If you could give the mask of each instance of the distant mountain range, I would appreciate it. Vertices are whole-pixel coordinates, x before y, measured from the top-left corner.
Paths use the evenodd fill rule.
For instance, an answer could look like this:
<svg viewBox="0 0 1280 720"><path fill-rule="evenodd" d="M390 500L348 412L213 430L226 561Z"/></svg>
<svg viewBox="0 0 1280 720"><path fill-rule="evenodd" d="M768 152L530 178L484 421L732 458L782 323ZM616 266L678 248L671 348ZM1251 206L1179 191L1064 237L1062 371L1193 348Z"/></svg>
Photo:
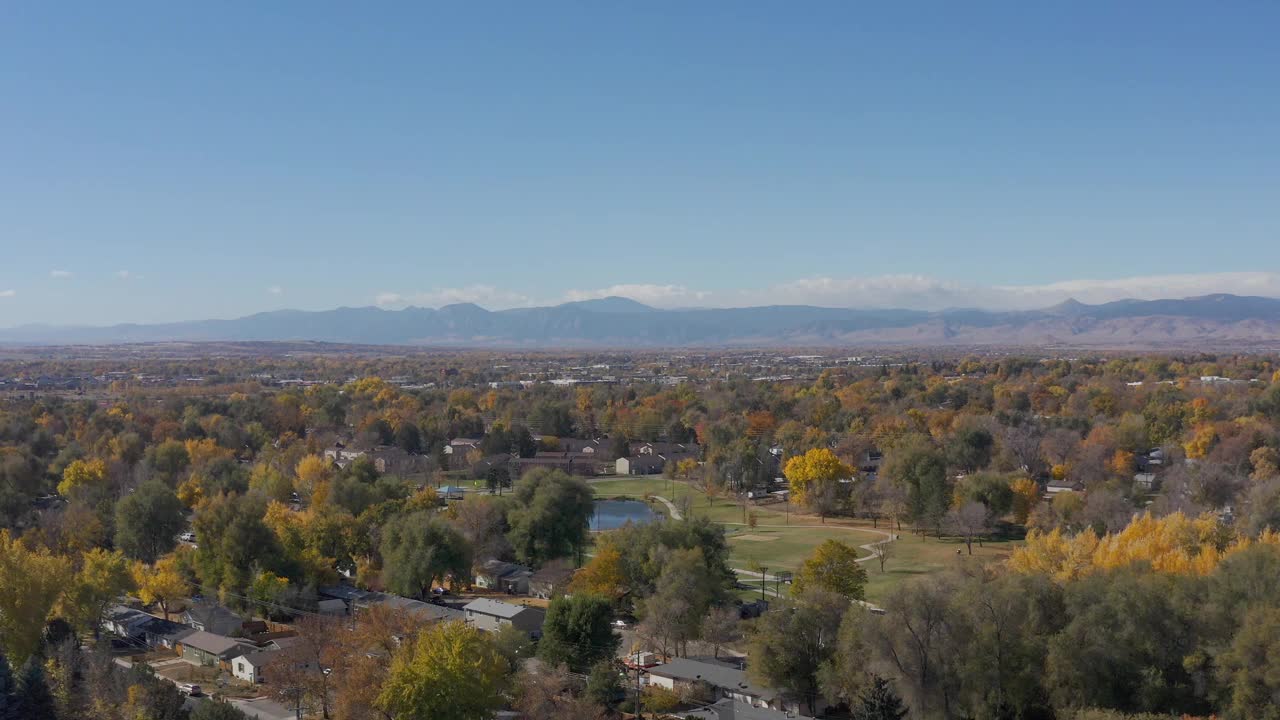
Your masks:
<svg viewBox="0 0 1280 720"><path fill-rule="evenodd" d="M1280 299L1219 294L1191 298L1147 301L1125 300L1090 306L1073 300L1034 312L957 309L934 312L899 309L867 310L796 306L769 306L745 308L660 310L620 296L553 306L490 311L473 304L456 304L434 309L412 307L400 310L365 307L315 311L282 310L226 320L205 320L160 324L126 324L103 327L25 326L0 330L0 344L106 344L177 341L309 341L385 345L425 345L469 347L874 346L1038 346L1110 348L1280 346Z"/></svg>

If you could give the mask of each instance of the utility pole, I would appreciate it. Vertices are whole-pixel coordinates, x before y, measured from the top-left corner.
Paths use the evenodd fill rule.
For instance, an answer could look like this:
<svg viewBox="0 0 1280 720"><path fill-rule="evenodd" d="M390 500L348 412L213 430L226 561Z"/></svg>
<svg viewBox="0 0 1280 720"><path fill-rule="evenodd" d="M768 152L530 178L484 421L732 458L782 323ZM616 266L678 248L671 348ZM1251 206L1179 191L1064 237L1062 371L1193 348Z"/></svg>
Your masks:
<svg viewBox="0 0 1280 720"><path fill-rule="evenodd" d="M638 649L635 654L636 687L635 688L635 705L634 707L636 716L639 720L643 720L643 716L641 710L641 668L640 657L641 653Z"/></svg>

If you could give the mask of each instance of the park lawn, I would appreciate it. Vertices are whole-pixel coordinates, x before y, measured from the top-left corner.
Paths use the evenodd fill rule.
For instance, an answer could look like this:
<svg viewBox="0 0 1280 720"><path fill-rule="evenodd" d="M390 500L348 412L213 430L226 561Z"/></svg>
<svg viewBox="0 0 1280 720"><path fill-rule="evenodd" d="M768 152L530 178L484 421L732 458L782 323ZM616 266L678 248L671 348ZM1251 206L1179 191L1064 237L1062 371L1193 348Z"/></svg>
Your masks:
<svg viewBox="0 0 1280 720"><path fill-rule="evenodd" d="M827 527L806 525L781 527L759 526L753 529L740 525L727 526L727 537L731 551L730 560L735 568L752 570L757 562L764 565L769 571L784 570L795 571L813 552L816 547L831 538L854 547L882 539L879 535L855 529L832 525ZM866 556L868 551L857 549L859 556Z"/></svg>
<svg viewBox="0 0 1280 720"><path fill-rule="evenodd" d="M753 531L744 525L742 506L729 498L717 498L709 505L704 494L682 481L673 482L658 475L600 480L591 484L600 497L631 497L662 496L677 502L688 496L692 515L706 517L725 526L731 551L730 562L734 568L751 569L757 561L772 570L795 570L825 539L836 539L856 547L883 539L881 535L857 528L866 522L852 523L846 519L832 519L826 525L811 516L786 513L784 505L749 506L748 512L756 512L758 526ZM1005 560L1019 543L1014 541L987 542L980 548L975 542L971 561L961 540L924 538L904 529L892 546L883 574L874 559L863 564L868 573L866 600L875 603L881 601L902 581L942 571L964 562L999 562ZM654 501L652 507L666 515L665 505ZM766 540L741 539L744 534L773 539ZM865 557L869 552L858 547L859 557ZM880 530L889 530L888 523L881 522Z"/></svg>
<svg viewBox="0 0 1280 720"><path fill-rule="evenodd" d="M893 589L909 579L928 575L974 562L983 564L1004 561L1021 542L1016 541L985 542L981 548L975 541L972 556L968 555L963 541L958 539L929 537L925 538L904 530L892 544L883 574L876 560L870 560L864 563L868 576L866 599L873 603L882 603Z"/></svg>

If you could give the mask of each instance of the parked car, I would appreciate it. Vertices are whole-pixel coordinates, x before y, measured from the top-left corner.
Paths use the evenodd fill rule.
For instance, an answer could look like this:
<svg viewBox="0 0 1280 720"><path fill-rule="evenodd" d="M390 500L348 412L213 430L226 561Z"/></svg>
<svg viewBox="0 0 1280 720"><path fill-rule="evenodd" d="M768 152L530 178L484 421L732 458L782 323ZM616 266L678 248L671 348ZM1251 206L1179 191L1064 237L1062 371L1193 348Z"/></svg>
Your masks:
<svg viewBox="0 0 1280 720"><path fill-rule="evenodd" d="M178 686L179 691L191 697L197 697L203 694L200 686L195 684L185 683L180 683Z"/></svg>
<svg viewBox="0 0 1280 720"><path fill-rule="evenodd" d="M194 532L188 531L181 534L179 538L182 542L193 543L197 540Z"/></svg>

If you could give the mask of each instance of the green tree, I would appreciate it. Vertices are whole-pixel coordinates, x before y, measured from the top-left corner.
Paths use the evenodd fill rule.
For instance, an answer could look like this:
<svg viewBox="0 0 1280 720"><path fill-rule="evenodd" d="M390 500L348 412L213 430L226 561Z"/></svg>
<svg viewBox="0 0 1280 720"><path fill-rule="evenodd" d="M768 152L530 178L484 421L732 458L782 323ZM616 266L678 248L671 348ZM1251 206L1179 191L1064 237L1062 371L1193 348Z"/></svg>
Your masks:
<svg viewBox="0 0 1280 720"><path fill-rule="evenodd" d="M592 666L588 676L585 691L586 697L596 704L602 707L609 707L624 690L623 686L621 669L615 659L601 659Z"/></svg>
<svg viewBox="0 0 1280 720"><path fill-rule="evenodd" d="M1280 716L1280 706L1275 702L1280 693L1280 607L1257 607L1247 613L1229 648L1220 658L1218 675L1230 695L1227 716L1233 720L1277 720Z"/></svg>
<svg viewBox="0 0 1280 720"><path fill-rule="evenodd" d="M856 703L851 707L851 720L901 720L908 714L900 698L884 678L877 676L872 679L871 684L857 699Z"/></svg>
<svg viewBox="0 0 1280 720"><path fill-rule="evenodd" d="M867 574L862 565L857 560L857 553L855 549L836 540L828 539L818 546L795 574L791 592L795 594L801 594L813 588L835 593L851 600L863 600Z"/></svg>
<svg viewBox="0 0 1280 720"><path fill-rule="evenodd" d="M190 714L190 720L248 720L248 716L236 707L226 702L220 701L206 701L197 704Z"/></svg>
<svg viewBox="0 0 1280 720"><path fill-rule="evenodd" d="M950 505L951 493L947 478L945 458L925 436L913 435L904 439L886 455L882 471L896 485L906 491L906 501L909 517L913 522L926 524L937 532Z"/></svg>
<svg viewBox="0 0 1280 720"><path fill-rule="evenodd" d="M663 647L671 647L677 655L685 655L688 642L698 637L703 619L715 598L714 579L705 574L705 564L701 548L669 550L663 548L659 553L662 570L656 582L655 592L643 602L644 634L663 639Z"/></svg>
<svg viewBox="0 0 1280 720"><path fill-rule="evenodd" d="M574 596L557 598L549 604L542 630L543 634L538 646L538 657L551 666L564 664L576 672L584 672L601 659L615 657L620 638L613 632L611 624L612 606L607 599L597 596L579 594Z"/></svg>
<svg viewBox="0 0 1280 720"><path fill-rule="evenodd" d="M17 694L17 685L7 658L4 653L0 650L0 720L21 720L19 701Z"/></svg>
<svg viewBox="0 0 1280 720"><path fill-rule="evenodd" d="M413 643L395 655L386 681L377 700L377 706L394 718L431 718L435 720L487 720L502 703L500 691L507 664L484 633L457 622L447 622L422 629Z"/></svg>
<svg viewBox="0 0 1280 720"><path fill-rule="evenodd" d="M115 541L117 546L131 558L151 563L175 548L177 535L181 532L185 522L183 505L174 492L165 484L157 480L151 480L142 484L132 493L121 499L116 506L116 522Z"/></svg>
<svg viewBox="0 0 1280 720"><path fill-rule="evenodd" d="M590 519L594 511L594 495L590 487L580 478L572 478L558 470L536 469L525 474L516 484L513 490L514 501L508 513L509 539L520 561L535 565L541 565L550 560L579 553L587 538Z"/></svg>
<svg viewBox="0 0 1280 720"><path fill-rule="evenodd" d="M410 597L427 598L435 583L451 579L462 582L468 576L471 565L471 553L467 543L456 530L429 512L421 511L397 518L384 527L381 548L385 584L393 592Z"/></svg>
<svg viewBox="0 0 1280 720"><path fill-rule="evenodd" d="M833 655L837 644L833 640L837 635L845 612L850 605L846 598L820 591L812 591L790 605L771 609L756 620L749 642L748 655L752 660L748 671L753 680L764 685L784 689L805 698L810 715L816 714L820 672Z"/></svg>
<svg viewBox="0 0 1280 720"><path fill-rule="evenodd" d="M57 706L46 677L43 665L37 657L32 657L24 664L17 686L16 696L19 715L24 720L58 720Z"/></svg>

